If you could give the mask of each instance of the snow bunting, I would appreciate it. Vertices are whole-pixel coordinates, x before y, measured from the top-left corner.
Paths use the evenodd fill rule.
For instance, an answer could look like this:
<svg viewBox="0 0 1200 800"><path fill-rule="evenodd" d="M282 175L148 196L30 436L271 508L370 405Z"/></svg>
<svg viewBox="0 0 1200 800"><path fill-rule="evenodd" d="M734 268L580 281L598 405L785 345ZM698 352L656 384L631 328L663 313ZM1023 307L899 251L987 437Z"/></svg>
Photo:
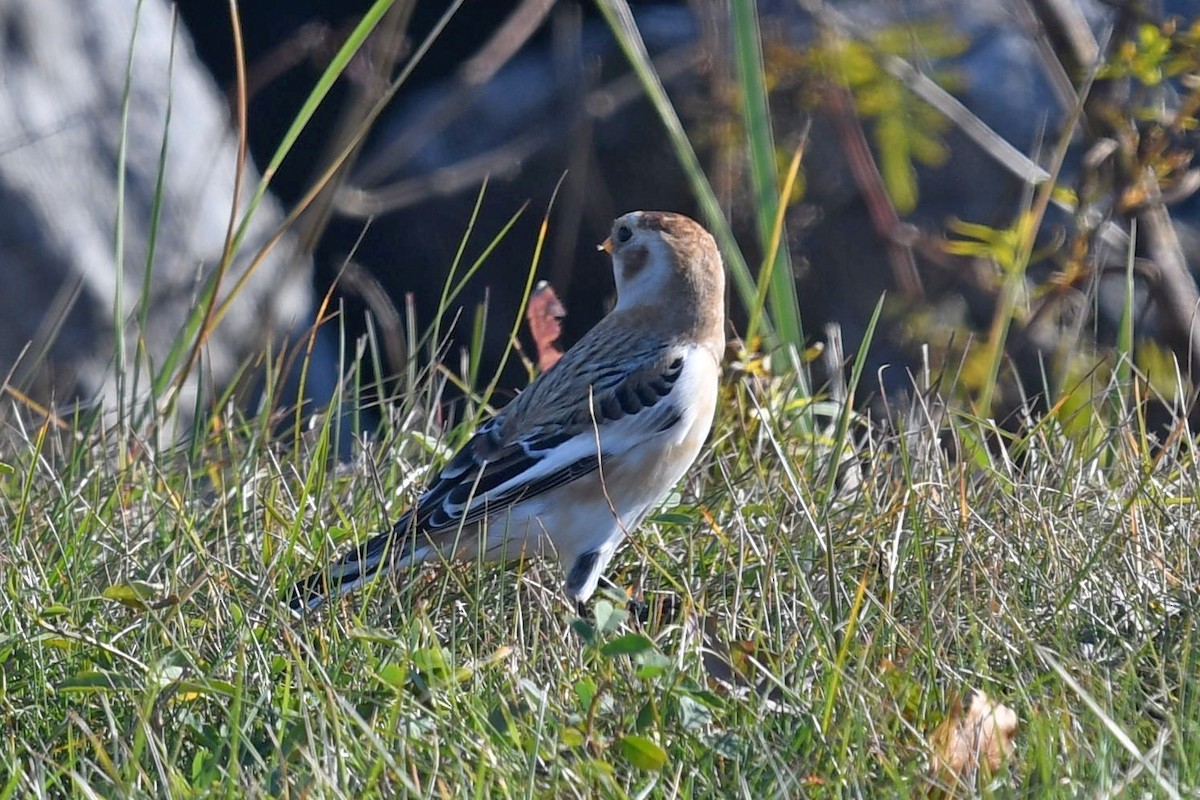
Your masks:
<svg viewBox="0 0 1200 800"><path fill-rule="evenodd" d="M312 609L381 575L428 561L474 559L503 562L527 555L556 554L565 570L565 592L579 604L590 597L620 543L668 493L696 459L713 421L724 342L724 267L713 237L692 219L671 212L631 212L615 220L610 237L598 247L612 256L618 299L614 310L497 415L480 428L390 531L373 537L325 570L296 585L290 604L294 610Z"/></svg>

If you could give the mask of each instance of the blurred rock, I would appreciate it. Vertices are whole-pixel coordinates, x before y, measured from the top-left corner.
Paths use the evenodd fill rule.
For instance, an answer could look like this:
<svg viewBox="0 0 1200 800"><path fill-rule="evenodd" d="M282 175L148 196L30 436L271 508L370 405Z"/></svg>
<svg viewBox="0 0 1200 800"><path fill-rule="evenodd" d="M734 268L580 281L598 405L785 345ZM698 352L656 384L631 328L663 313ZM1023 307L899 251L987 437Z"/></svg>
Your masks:
<svg viewBox="0 0 1200 800"><path fill-rule="evenodd" d="M67 0L6 0L0 7L0 195L0 353L0 380L11 373L10 386L40 402L98 404L110 410L119 401L114 358L118 330L129 368L125 391L147 391L147 364L131 364L140 336L154 370L159 368L179 335L201 289L221 259L233 195L237 142L227 105L164 0L145 0L135 21L136 0L84 3ZM243 361L272 341L280 345L297 325L305 324L311 300L310 262L297 256L287 237L258 268L209 339L200 364L183 386L179 404L185 413L231 379ZM282 209L269 196L255 213L240 254L221 285L223 298L243 273L251 257L283 221ZM119 192L118 158L124 136L126 149L123 199ZM248 198L259 180L252 166L246 174L242 198ZM128 125L122 130L122 109L128 74ZM148 296L141 297L149 260Z"/></svg>

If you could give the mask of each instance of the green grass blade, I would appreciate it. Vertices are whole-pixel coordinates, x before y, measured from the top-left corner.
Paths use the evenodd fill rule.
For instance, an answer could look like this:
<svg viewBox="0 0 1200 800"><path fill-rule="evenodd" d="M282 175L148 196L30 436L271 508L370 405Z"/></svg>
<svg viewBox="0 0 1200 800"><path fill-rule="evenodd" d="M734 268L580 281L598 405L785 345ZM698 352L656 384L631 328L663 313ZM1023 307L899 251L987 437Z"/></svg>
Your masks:
<svg viewBox="0 0 1200 800"><path fill-rule="evenodd" d="M629 6L625 0L598 0L598 6L662 121L680 163L702 209L705 219L723 254L735 288L744 304L750 308L756 294L755 281L715 194L650 58ZM762 322L763 331L769 333L774 329L771 319L764 315Z"/></svg>
<svg viewBox="0 0 1200 800"><path fill-rule="evenodd" d="M765 261L773 255L770 274L768 301L780 343L800 353L804 348L804 339L789 249L777 245L776 225L782 218L775 145L768 100L758 17L754 0L732 0L731 13L735 63L741 95L742 118L746 133L755 216ZM762 314L754 305L750 312ZM788 241L784 232L782 241Z"/></svg>

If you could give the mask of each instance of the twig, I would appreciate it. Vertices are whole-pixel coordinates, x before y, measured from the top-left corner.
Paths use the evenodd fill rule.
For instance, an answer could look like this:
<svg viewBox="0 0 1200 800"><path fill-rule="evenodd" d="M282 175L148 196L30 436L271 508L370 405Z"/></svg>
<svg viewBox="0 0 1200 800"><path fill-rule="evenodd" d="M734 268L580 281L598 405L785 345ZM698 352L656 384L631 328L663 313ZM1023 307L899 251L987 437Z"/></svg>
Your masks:
<svg viewBox="0 0 1200 800"><path fill-rule="evenodd" d="M1084 76L1100 56L1099 47L1083 14L1077 3L1072 0L1024 0L1023 6L1033 13L1049 40L1050 47L1067 75Z"/></svg>
<svg viewBox="0 0 1200 800"><path fill-rule="evenodd" d="M1075 87L1071 75L1085 76L1096 60L1095 43L1078 9L1068 0L1021 0L1013 5L1017 14L1026 27L1029 37L1038 50L1044 71L1061 110L1068 113L1073 107L1075 100ZM1071 37L1080 35L1074 26L1080 23L1084 25L1084 32L1092 44L1091 56L1087 56L1084 42L1074 42Z"/></svg>
<svg viewBox="0 0 1200 800"><path fill-rule="evenodd" d="M1200 328L1197 324L1197 313L1200 306L1200 294L1188 268L1173 222L1167 210L1156 175L1149 167L1142 175L1129 176L1131 180L1139 181L1148 199L1137 213L1138 228L1149 252L1158 268L1158 285L1157 300L1186 344L1186 352L1176 354L1183 356L1189 368L1189 380L1193 382L1200 376ZM1066 0L1029 0L1042 17L1044 25L1049 29L1062 29L1061 42L1065 49L1064 56L1074 63L1095 63L1102 51L1086 24L1080 22L1078 11Z"/></svg>
<svg viewBox="0 0 1200 800"><path fill-rule="evenodd" d="M346 109L339 117L337 128L329 138L323 156L317 163L319 176L324 167L335 162L343 150L350 149L349 155L343 159L333 176L323 185L311 204L296 224L302 253L313 253L333 214L338 190L344 184L365 140L357 134L370 117L372 110L386 93L391 75L405 47L405 34L415 6L415 0L393 4L369 39L372 45L369 57L364 48L356 57L367 62L368 79L351 84L360 88L352 96Z"/></svg>
<svg viewBox="0 0 1200 800"><path fill-rule="evenodd" d="M524 0L476 54L466 61L458 73L457 85L454 90L445 94L419 121L402 134L381 147L370 158L365 160L356 174L356 181L363 185L370 185L383 180L440 133L470 106L480 91L528 40L540 26L554 4L553 0Z"/></svg>
<svg viewBox="0 0 1200 800"><path fill-rule="evenodd" d="M912 243L914 236L910 227L902 222L888 194L858 118L853 112L845 90L834 88L828 95L829 105L842 137L846 157L853 177L866 202L869 214L875 229L887 242L889 259L896 285L905 299L918 300L925 295L913 254Z"/></svg>
<svg viewBox="0 0 1200 800"><path fill-rule="evenodd" d="M549 126L541 125L487 151L440 168L431 172L372 189L362 188L369 182L362 179L362 171L356 172L353 185L341 186L334 206L340 215L365 218L405 208L432 197L451 195L490 176L495 177L509 174L520 162L546 145L554 130ZM626 75L588 93L583 103L586 121L605 120L642 96L642 88L635 75ZM689 44L655 58L655 64L662 79L669 80L697 67L704 55ZM382 164L375 164L376 168L389 172L399 166L399 162L389 162L385 169Z"/></svg>
<svg viewBox="0 0 1200 800"><path fill-rule="evenodd" d="M1138 213L1138 225L1150 254L1158 267L1162 290L1158 295L1161 305L1186 342L1186 359L1189 369L1189 381L1193 383L1200 374L1200 326L1197 319L1200 295L1190 272L1171 218L1162 200L1157 181L1151 170L1147 169L1144 182L1151 199Z"/></svg>
<svg viewBox="0 0 1200 800"><path fill-rule="evenodd" d="M888 54L880 54L881 63L885 70L902 82L913 93L948 119L984 152L1004 168L1024 182L1032 186L1040 185L1050 178L1050 173L1008 142L977 116L960 101L911 64L900 57ZM799 5L818 20L840 34L861 42L869 43L866 32L849 18L821 0L795 0ZM1128 235L1118 226L1108 220L1100 226L1098 234L1106 244L1117 249L1128 247ZM1069 212L1076 211L1072 204L1052 196L1051 203Z"/></svg>

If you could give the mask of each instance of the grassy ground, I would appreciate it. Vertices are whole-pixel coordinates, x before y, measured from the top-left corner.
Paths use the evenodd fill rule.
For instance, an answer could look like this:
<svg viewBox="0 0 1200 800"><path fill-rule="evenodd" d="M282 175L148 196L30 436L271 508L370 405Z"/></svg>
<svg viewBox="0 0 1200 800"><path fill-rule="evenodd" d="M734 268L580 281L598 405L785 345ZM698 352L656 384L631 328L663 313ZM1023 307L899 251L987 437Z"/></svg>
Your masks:
<svg viewBox="0 0 1200 800"><path fill-rule="evenodd" d="M965 775L962 793L1036 797L1186 795L1200 791L1200 730L1194 610L1198 569L1195 449L1186 431L1157 454L1119 425L1084 447L1050 427L989 457L972 444L989 433L976 421L948 416L937 428L963 455L953 462L935 445L928 421L904 438L863 440L861 465L830 481L831 435L803 432L811 409L787 383L730 375L713 440L684 485L617 560L613 576L619 585L640 587L649 610L643 623L626 615L621 599L595 601L591 620L579 620L560 593L557 566L430 568L371 589L304 621L290 618L279 599L288 585L351 538L362 538L394 518L460 431L439 432L418 413L395 417L353 465L329 469L326 426L297 438L268 439L262 419L225 420L189 451L152 453L120 428L81 434L9 422L0 473L0 796L633 797L907 796L931 788L929 735L964 689L982 689L1021 718L1014 757L997 774Z"/></svg>

